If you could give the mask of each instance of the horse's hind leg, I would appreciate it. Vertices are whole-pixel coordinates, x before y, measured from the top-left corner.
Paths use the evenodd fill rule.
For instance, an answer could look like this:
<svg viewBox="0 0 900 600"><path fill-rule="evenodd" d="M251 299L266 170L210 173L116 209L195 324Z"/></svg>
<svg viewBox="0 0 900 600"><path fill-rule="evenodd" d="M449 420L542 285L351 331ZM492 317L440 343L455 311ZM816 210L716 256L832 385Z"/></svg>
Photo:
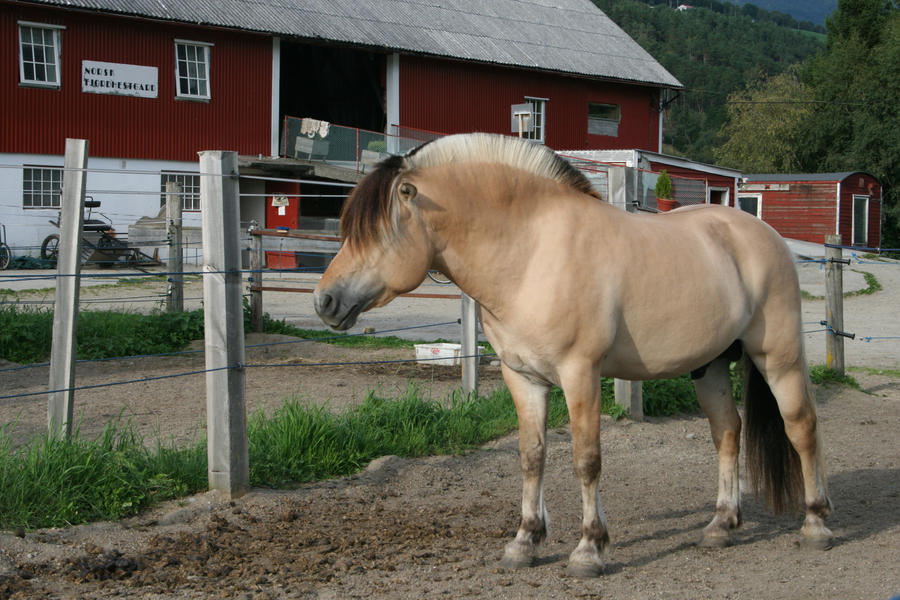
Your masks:
<svg viewBox="0 0 900 600"><path fill-rule="evenodd" d="M515 539L506 546L501 563L502 567L512 569L526 567L532 564L537 545L544 540L547 534L548 518L543 496L543 480L546 449L545 442L549 385L533 381L510 369L504 364L501 371L513 397L519 422L519 443L520 461L523 475L522 514L521 522Z"/></svg>
<svg viewBox="0 0 900 600"><path fill-rule="evenodd" d="M708 365L702 375L696 376L692 373L695 388L699 402L710 423L711 434L718 454L718 491L715 514L711 522L704 528L700 545L707 547L721 547L731 544L730 531L741 525L739 477L739 460L741 421L733 398L729 370L730 362L728 358L720 357Z"/></svg>
<svg viewBox="0 0 900 600"><path fill-rule="evenodd" d="M816 411L802 350L797 348L790 352L751 353L753 364L748 363L745 368L749 369L745 387L746 421L744 425L749 479L753 488L765 488L767 500L776 513L791 508L802 493L805 501L806 515L801 531L808 546L829 549L834 536L825 525L825 519L831 511L831 502L828 498L821 441L817 424Z"/></svg>
<svg viewBox="0 0 900 600"><path fill-rule="evenodd" d="M799 459L805 505L805 520L801 532L807 544L813 547L825 549L830 548L834 535L825 525L824 521L831 511L831 503L828 496L821 438L818 429L815 407L804 359L801 352L800 358L792 364L785 365L779 361L762 359L755 361L764 378L776 400L786 436ZM775 498L773 504L777 512L779 499Z"/></svg>

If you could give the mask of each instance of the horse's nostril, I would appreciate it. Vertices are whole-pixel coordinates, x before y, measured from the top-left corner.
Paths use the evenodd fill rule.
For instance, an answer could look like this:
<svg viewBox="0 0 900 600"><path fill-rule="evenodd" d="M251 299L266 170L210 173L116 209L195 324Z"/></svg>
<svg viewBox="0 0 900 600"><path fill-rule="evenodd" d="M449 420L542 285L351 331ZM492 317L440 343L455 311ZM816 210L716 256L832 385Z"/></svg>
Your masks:
<svg viewBox="0 0 900 600"><path fill-rule="evenodd" d="M315 298L315 308L318 314L327 314L333 304L333 297L329 294L317 294Z"/></svg>

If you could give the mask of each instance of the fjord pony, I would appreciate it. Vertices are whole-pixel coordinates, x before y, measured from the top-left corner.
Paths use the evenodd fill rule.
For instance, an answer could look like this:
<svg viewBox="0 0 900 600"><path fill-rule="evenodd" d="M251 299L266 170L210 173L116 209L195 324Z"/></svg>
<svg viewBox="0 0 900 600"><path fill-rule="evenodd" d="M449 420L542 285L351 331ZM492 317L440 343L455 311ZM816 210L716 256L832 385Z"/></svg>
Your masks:
<svg viewBox="0 0 900 600"><path fill-rule="evenodd" d="M805 520L801 532L812 545L829 546L832 535L823 522L830 509L801 334L800 292L791 254L777 233L759 220L737 209L718 206L691 207L659 215L633 215L604 203L580 173L545 147L505 136L468 134L437 139L404 157L389 157L359 183L345 203L341 223L344 243L315 290L313 305L324 322L340 331L353 326L361 312L385 305L398 295L418 287L430 268L442 272L479 303L484 331L501 359L503 375L513 396L519 419L519 450L523 474L522 519L515 539L507 544L501 564L509 569L529 565L546 534L548 519L543 493L548 392L553 384L562 387L570 416L575 472L582 486L583 516L581 540L569 557L568 572L580 576L600 574L609 535L598 492L600 469L601 376L643 381L692 373L699 402L708 418L719 459L718 493L715 514L701 535L703 545L725 545L741 521L738 464L741 422L731 391L728 364L743 352L747 359L745 442L750 483L766 490L771 507L779 511L804 498Z"/></svg>

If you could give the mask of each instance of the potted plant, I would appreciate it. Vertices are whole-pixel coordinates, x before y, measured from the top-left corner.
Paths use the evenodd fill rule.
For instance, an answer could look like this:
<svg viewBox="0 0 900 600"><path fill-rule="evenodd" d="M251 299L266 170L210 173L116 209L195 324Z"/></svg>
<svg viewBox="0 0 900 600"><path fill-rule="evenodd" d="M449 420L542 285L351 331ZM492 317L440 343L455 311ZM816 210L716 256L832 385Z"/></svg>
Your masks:
<svg viewBox="0 0 900 600"><path fill-rule="evenodd" d="M665 212L677 207L678 203L673 197L673 188L671 179L666 170L662 170L658 177L654 190L657 203L657 208L661 211Z"/></svg>

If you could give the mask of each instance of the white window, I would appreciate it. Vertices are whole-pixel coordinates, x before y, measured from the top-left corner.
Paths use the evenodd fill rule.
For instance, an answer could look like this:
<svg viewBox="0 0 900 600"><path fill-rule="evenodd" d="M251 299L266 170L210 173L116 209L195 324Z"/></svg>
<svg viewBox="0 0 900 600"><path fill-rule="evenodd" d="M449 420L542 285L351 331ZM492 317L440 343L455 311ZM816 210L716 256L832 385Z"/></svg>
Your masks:
<svg viewBox="0 0 900 600"><path fill-rule="evenodd" d="M19 22L19 60L20 82L23 85L60 88L60 32L62 28L58 26L24 22Z"/></svg>
<svg viewBox="0 0 900 600"><path fill-rule="evenodd" d="M761 219L762 199L761 194L740 194L738 197L738 208L755 216Z"/></svg>
<svg viewBox="0 0 900 600"><path fill-rule="evenodd" d="M608 104L588 102L588 133L594 135L599 135L617 137L619 124L621 116L620 106L615 104Z"/></svg>
<svg viewBox="0 0 900 600"><path fill-rule="evenodd" d="M180 98L197 99L210 99L209 70L210 44L199 42L193 42L181 40L175 40L176 78L176 96Z"/></svg>
<svg viewBox="0 0 900 600"><path fill-rule="evenodd" d="M199 175L186 173L178 173L170 172L161 174L161 206L166 205L166 183L173 182L179 183L182 187L182 211L200 211L200 179Z"/></svg>
<svg viewBox="0 0 900 600"><path fill-rule="evenodd" d="M31 166L24 166L23 171L23 208L59 208L60 204L63 170L59 168L54 168Z"/></svg>
<svg viewBox="0 0 900 600"><path fill-rule="evenodd" d="M548 100L545 98L525 97L525 101L532 105L532 116L533 130L529 132L524 132L524 138L533 140L544 144L545 138L546 112L546 105Z"/></svg>
<svg viewBox="0 0 900 600"><path fill-rule="evenodd" d="M869 196L853 195L853 210L852 243L853 246L867 246L868 242L868 210Z"/></svg>

